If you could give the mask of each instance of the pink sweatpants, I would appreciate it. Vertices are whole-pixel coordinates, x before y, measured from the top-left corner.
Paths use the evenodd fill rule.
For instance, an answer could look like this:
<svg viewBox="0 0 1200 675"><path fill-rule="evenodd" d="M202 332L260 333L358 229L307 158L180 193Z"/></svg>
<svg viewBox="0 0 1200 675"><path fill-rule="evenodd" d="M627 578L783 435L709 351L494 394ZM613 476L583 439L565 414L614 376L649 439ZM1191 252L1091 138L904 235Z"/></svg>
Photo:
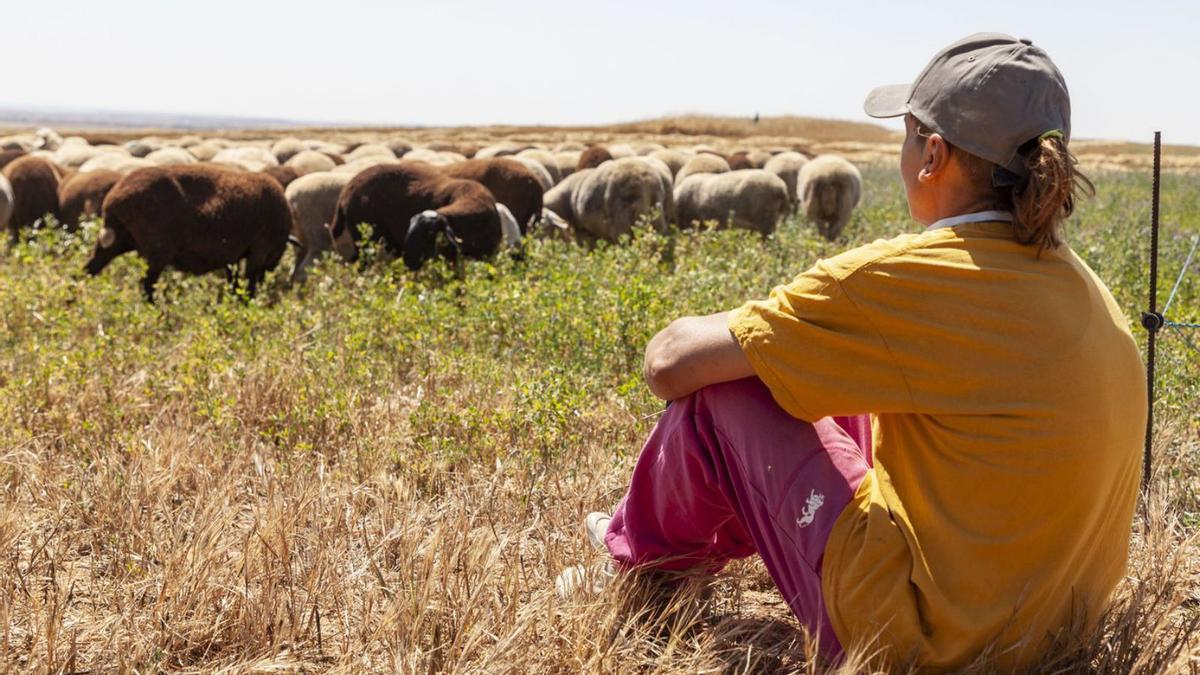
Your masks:
<svg viewBox="0 0 1200 675"><path fill-rule="evenodd" d="M778 405L760 379L751 378L710 386L669 405L640 454L627 493L616 509L604 541L621 568L652 566L664 569L719 568L731 559L758 553L793 613L819 638L820 652L833 659L842 651L825 612L820 576L824 549L833 525L870 468L870 416L823 419L811 424L792 417Z"/></svg>

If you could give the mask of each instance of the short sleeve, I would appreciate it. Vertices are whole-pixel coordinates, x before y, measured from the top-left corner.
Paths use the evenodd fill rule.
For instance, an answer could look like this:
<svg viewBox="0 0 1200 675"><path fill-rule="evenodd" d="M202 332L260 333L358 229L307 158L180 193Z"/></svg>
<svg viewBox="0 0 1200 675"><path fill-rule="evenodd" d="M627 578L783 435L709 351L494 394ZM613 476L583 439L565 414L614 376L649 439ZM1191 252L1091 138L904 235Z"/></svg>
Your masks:
<svg viewBox="0 0 1200 675"><path fill-rule="evenodd" d="M888 349L885 339L846 293L841 283L819 262L789 284L776 287L766 300L748 302L731 313L728 325L758 375L770 389L777 403L795 417L811 422L826 416L912 411L912 399L903 375Z"/></svg>

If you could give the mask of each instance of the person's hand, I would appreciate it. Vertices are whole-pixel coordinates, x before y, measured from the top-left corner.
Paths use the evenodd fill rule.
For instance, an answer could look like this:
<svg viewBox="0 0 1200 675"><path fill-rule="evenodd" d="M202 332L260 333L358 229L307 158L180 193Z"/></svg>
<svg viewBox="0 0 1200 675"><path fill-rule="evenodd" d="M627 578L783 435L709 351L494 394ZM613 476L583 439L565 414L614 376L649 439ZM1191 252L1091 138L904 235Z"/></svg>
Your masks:
<svg viewBox="0 0 1200 675"><path fill-rule="evenodd" d="M647 346L644 363L644 375L651 392L663 400L674 400L692 393L708 385L745 378L755 374L740 345L728 328L728 311L707 316L678 318L653 338Z"/></svg>

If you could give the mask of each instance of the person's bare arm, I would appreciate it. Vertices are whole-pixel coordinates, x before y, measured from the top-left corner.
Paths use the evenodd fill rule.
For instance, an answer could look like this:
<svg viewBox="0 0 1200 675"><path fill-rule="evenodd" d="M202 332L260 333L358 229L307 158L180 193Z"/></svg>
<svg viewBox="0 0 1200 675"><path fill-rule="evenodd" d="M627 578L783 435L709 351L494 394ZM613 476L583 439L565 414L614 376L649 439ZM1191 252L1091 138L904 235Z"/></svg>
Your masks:
<svg viewBox="0 0 1200 675"><path fill-rule="evenodd" d="M651 340L646 349L644 364L645 379L652 393L664 400L675 400L709 385L748 377L755 374L740 345L727 327L728 311L707 316L682 318L674 321Z"/></svg>

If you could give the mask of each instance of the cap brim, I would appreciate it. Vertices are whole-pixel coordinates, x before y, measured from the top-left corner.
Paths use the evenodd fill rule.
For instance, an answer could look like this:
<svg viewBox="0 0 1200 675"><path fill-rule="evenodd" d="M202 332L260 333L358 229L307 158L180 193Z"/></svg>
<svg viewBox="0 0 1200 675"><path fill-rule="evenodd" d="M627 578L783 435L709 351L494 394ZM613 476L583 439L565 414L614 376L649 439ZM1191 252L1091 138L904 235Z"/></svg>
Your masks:
<svg viewBox="0 0 1200 675"><path fill-rule="evenodd" d="M864 104L864 110L867 115L876 118L890 118L902 116L909 112L908 104L911 88L911 84L896 84L877 87L868 94Z"/></svg>

